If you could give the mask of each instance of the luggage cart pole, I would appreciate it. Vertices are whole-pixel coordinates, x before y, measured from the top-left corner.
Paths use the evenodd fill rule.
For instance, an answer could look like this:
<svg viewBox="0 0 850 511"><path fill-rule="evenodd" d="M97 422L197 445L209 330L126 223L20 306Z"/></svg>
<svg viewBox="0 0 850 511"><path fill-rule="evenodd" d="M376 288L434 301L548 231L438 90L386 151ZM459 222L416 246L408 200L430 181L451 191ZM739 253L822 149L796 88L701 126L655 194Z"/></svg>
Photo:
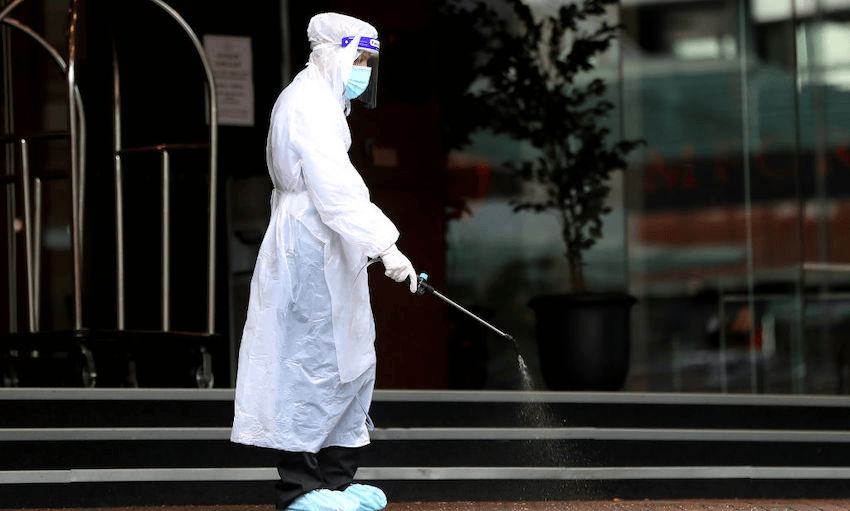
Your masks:
<svg viewBox="0 0 850 511"><path fill-rule="evenodd" d="M76 102L75 92L76 88L76 69L77 47L76 39L79 2L75 0L71 0L70 13L70 25L68 39L69 56L67 66L67 77L69 105L69 123L71 162L72 218L71 224L74 294L74 330L82 330L82 269L80 235L81 212L79 208L80 198L79 126L78 111L74 106Z"/></svg>

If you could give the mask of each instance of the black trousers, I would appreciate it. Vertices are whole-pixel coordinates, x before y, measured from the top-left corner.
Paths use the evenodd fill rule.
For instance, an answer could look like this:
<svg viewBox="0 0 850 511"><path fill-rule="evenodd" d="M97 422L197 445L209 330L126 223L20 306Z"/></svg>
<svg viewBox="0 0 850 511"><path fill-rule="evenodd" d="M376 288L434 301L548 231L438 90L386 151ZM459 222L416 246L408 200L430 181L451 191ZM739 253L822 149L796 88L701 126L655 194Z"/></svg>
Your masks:
<svg viewBox="0 0 850 511"><path fill-rule="evenodd" d="M352 483L359 464L360 454L363 448L329 447L314 453L279 451L277 468L280 478L276 485L276 510L284 510L295 500L300 496L316 489L344 490Z"/></svg>

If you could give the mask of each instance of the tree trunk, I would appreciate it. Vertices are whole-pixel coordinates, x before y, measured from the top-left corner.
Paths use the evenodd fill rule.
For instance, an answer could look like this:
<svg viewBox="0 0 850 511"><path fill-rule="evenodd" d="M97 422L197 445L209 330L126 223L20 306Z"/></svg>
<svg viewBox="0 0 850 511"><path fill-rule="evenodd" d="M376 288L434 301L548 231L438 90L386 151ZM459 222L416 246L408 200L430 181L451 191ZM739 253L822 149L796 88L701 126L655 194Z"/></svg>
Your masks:
<svg viewBox="0 0 850 511"><path fill-rule="evenodd" d="M573 229L581 229L574 226L570 219L576 218L577 213L570 208L561 208L560 213L562 224L562 234L566 247L566 251L565 255L569 265L570 281L572 293L582 293L586 292L586 287L583 274L582 251L578 242L581 238L580 230L573 232Z"/></svg>
<svg viewBox="0 0 850 511"><path fill-rule="evenodd" d="M568 251L567 256L569 267L571 287L571 292L576 293L582 293L586 292L586 287L584 279L582 258L580 252L578 254Z"/></svg>

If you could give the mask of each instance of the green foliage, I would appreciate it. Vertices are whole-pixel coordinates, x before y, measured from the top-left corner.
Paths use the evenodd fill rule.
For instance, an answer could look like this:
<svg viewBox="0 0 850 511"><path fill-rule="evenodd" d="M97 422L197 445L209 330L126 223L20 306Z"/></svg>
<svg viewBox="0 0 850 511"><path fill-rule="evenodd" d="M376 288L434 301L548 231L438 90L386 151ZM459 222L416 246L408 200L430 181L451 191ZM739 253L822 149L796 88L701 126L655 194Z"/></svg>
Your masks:
<svg viewBox="0 0 850 511"><path fill-rule="evenodd" d="M536 159L509 163L523 180L541 185L547 192L543 199L522 199L514 202L514 211L556 212L562 222L562 231L574 292L585 291L582 254L602 236L602 217L611 211L604 204L610 190L608 183L611 171L626 168L626 156L643 141L608 142L610 131L600 123L616 107L605 98L608 85L601 79L583 79L583 74L593 70L595 58L609 49L620 28L604 20L606 6L616 4L618 0L579 0L575 3L561 6L555 15L536 19L527 5L520 0L463 1L446 0L443 19L459 24L466 40L453 39L456 48L464 46L474 49L476 57L470 59L455 87L465 87L453 108L460 122L449 123L454 132L447 140L449 147L460 147L474 128L485 127L518 140L528 141L540 154Z"/></svg>

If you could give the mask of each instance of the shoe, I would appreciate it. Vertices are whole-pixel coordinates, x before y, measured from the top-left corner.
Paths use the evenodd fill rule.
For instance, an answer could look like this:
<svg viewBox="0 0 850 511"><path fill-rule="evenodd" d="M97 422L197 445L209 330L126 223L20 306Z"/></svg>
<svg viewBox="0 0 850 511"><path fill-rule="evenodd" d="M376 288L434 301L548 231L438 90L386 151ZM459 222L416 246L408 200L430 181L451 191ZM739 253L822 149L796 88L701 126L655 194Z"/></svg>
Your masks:
<svg viewBox="0 0 850 511"><path fill-rule="evenodd" d="M360 507L360 502L357 498L347 495L342 492L325 489L317 489L301 496L286 508L286 511L357 511Z"/></svg>
<svg viewBox="0 0 850 511"><path fill-rule="evenodd" d="M342 492L356 499L359 503L358 511L378 511L386 507L387 503L387 498L383 491L376 487L362 484L352 484Z"/></svg>

